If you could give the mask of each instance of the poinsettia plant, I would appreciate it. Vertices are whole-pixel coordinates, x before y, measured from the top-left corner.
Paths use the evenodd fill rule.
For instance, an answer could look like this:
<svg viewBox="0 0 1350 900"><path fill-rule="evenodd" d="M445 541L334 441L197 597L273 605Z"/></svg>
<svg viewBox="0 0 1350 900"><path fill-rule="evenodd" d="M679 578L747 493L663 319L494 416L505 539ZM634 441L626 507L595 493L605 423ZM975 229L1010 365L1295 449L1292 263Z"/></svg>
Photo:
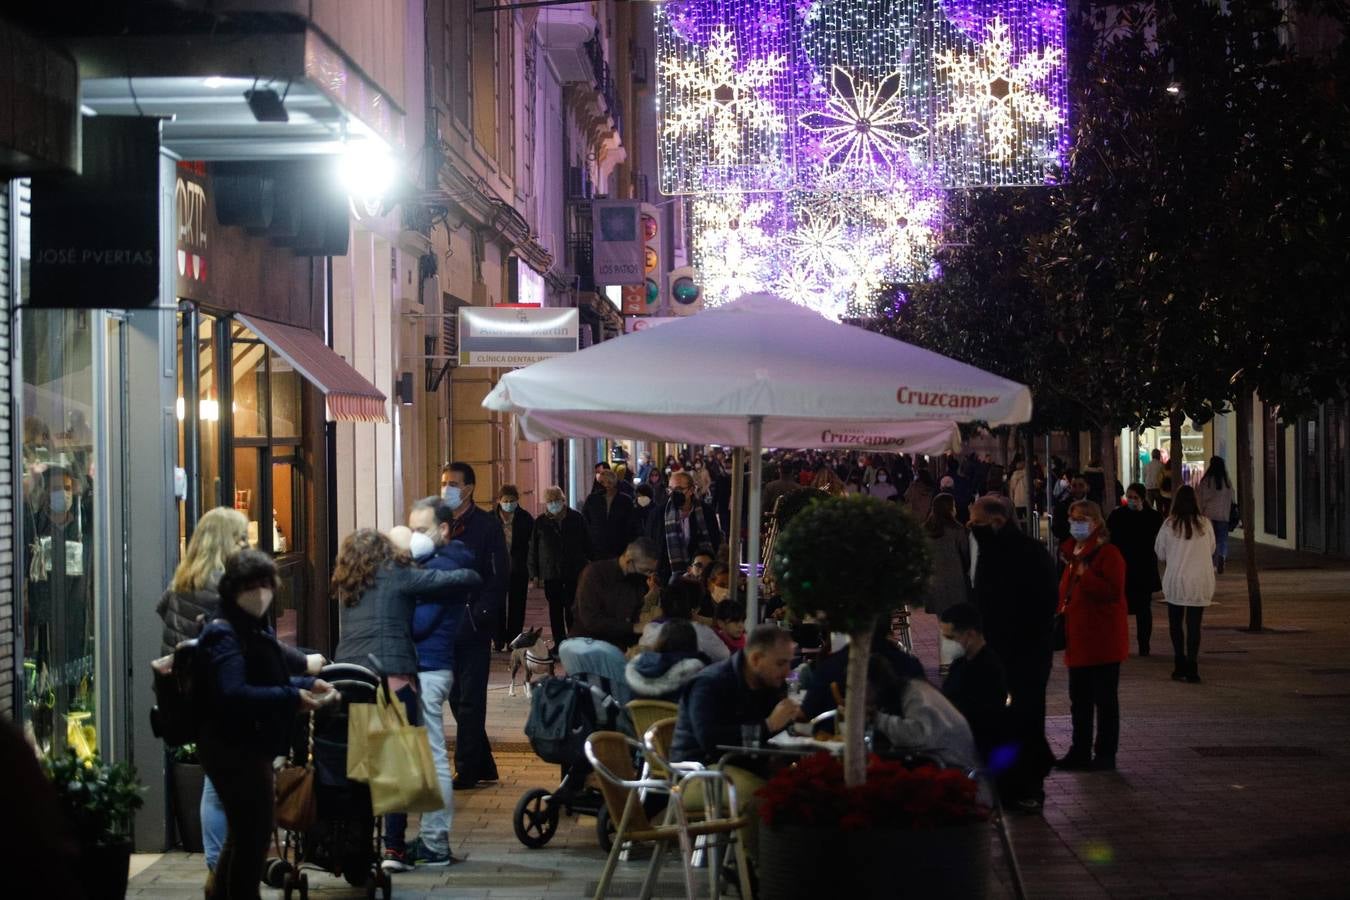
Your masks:
<svg viewBox="0 0 1350 900"><path fill-rule="evenodd" d="M855 831L881 827L908 830L953 826L987 820L990 809L979 802L977 784L960 770L924 765L913 768L874 756L869 757L866 785L847 786L843 766L836 756L820 752L776 773L757 793L759 813L764 824L772 826L799 825Z"/></svg>

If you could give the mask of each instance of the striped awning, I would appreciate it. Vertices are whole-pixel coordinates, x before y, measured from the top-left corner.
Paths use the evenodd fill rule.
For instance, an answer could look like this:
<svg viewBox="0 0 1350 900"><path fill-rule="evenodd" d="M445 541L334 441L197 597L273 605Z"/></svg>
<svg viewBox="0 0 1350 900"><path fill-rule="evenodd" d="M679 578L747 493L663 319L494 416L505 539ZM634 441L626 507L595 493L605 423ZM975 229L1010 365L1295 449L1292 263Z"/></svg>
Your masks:
<svg viewBox="0 0 1350 900"><path fill-rule="evenodd" d="M325 394L328 419L332 421L373 422L389 422L386 410L386 396L345 360L325 344L319 336L305 329L242 315L235 315L236 320L257 335L266 345L283 358L308 381Z"/></svg>

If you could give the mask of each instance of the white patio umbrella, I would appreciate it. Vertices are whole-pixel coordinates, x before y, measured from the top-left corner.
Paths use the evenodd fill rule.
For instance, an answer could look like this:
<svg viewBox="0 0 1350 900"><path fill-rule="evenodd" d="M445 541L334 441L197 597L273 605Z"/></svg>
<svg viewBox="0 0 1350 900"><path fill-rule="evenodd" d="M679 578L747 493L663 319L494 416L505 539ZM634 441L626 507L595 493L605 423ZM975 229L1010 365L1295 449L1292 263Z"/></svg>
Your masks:
<svg viewBox="0 0 1350 900"><path fill-rule="evenodd" d="M727 305L507 373L482 403L486 408L515 414L523 437L534 442L567 437L616 437L749 447L751 468L748 520L756 524L760 517L761 457L764 446L821 449L867 449L893 452L930 453L959 448L958 422L983 421L993 426L1026 422L1032 414L1031 395L1025 386L885 336L832 321L771 294L750 294ZM748 554L751 564L747 595L749 622L757 621L759 528L750 527Z"/></svg>

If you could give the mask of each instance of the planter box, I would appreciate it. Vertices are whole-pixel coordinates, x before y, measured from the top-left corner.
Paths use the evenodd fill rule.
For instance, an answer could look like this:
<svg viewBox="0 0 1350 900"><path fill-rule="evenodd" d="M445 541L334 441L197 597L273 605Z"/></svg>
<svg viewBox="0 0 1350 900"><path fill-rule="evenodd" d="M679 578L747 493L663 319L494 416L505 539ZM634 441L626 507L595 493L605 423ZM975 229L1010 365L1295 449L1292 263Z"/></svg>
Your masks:
<svg viewBox="0 0 1350 900"><path fill-rule="evenodd" d="M199 765L188 763L173 763L172 768L173 794L173 806L179 843L184 851L198 853L203 852L203 840L200 815L200 805L205 777L203 768Z"/></svg>
<svg viewBox="0 0 1350 900"><path fill-rule="evenodd" d="M846 897L850 900L889 900L899 895L927 898L984 898L988 892L992 830L987 823L980 823L927 830L875 829L857 832L801 826L771 828L760 825L758 870L762 896L782 900L817 900L822 896Z"/></svg>
<svg viewBox="0 0 1350 900"><path fill-rule="evenodd" d="M83 889L86 900L124 900L128 887L130 858L133 844L128 840L109 844L85 844L80 847L80 868L78 879Z"/></svg>

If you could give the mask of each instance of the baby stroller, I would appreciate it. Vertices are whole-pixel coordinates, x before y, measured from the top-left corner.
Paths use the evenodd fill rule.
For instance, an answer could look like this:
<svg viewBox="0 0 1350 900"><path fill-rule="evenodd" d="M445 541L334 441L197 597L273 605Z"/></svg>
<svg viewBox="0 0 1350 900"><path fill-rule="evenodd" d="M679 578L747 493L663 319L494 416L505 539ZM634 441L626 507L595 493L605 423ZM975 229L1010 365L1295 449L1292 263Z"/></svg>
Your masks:
<svg viewBox="0 0 1350 900"><path fill-rule="evenodd" d="M278 841L280 857L269 860L265 879L268 885L283 889L286 900L297 892L301 900L308 896L308 880L302 869L318 869L343 878L354 887L365 887L368 899L378 896L388 900L392 892L391 877L381 869L381 819L373 814L368 786L347 779L348 707L354 703L374 703L380 679L374 671L352 664L333 664L325 667L318 676L333 685L341 694L341 701L317 709L314 714L313 759L317 813L315 825L301 833L284 830L284 841ZM293 742L293 758L304 760L309 738L309 721L302 718Z"/></svg>
<svg viewBox="0 0 1350 900"><path fill-rule="evenodd" d="M573 675L549 678L535 686L525 732L537 756L545 762L559 764L562 774L561 783L554 789L535 788L525 793L517 803L513 816L514 833L524 846L535 849L545 846L555 834L562 814L595 816L598 844L608 853L618 823L612 822L599 789L588 780L593 771L583 752L586 738L596 730L618 730L631 734L632 728L626 711L615 697L609 680L599 675L582 673Z"/></svg>

